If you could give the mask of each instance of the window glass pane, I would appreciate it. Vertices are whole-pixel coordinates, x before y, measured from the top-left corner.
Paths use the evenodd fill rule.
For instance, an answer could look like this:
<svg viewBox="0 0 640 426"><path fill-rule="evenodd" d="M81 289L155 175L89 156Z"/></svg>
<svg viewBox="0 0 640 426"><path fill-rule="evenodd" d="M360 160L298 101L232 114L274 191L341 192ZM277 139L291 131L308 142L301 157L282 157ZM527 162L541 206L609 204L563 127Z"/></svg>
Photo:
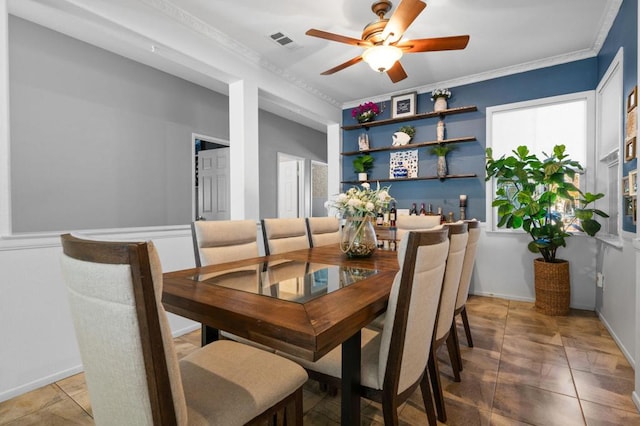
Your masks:
<svg viewBox="0 0 640 426"><path fill-rule="evenodd" d="M542 100L537 104L531 104L523 107L519 105L495 111L490 115L491 125L490 144L495 159L505 155L511 155L513 150L520 145L526 145L532 153L536 154L541 160L547 156L543 153L551 154L555 145L564 144L570 158L579 162L586 170L587 162L586 142L587 138L587 99L581 99L556 101ZM580 225L574 215L575 206L573 202L567 201L558 201L550 212L567 224ZM585 174L577 174L573 181L575 186L584 190ZM497 209L493 209L492 215L494 224L498 223L497 214ZM508 194L513 194L516 188L505 188ZM488 200L490 204L496 191L495 182L493 188L494 192Z"/></svg>

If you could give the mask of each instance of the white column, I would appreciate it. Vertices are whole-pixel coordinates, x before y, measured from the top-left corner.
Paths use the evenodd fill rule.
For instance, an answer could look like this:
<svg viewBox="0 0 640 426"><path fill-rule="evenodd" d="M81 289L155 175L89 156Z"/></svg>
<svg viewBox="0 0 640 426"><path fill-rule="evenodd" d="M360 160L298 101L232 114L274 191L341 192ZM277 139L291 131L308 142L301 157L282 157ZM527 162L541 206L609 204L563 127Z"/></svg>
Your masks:
<svg viewBox="0 0 640 426"><path fill-rule="evenodd" d="M341 132L340 125L337 123L327 125L327 152L328 174L328 192L329 198L340 192L341 170Z"/></svg>
<svg viewBox="0 0 640 426"><path fill-rule="evenodd" d="M0 236L11 234L11 219L10 166L9 125L9 74L8 31L8 13L6 0L0 0Z"/></svg>
<svg viewBox="0 0 640 426"><path fill-rule="evenodd" d="M260 219L259 172L258 109L258 88L256 83L245 80L230 83L229 88L230 153L230 184L231 188L230 201L230 219Z"/></svg>

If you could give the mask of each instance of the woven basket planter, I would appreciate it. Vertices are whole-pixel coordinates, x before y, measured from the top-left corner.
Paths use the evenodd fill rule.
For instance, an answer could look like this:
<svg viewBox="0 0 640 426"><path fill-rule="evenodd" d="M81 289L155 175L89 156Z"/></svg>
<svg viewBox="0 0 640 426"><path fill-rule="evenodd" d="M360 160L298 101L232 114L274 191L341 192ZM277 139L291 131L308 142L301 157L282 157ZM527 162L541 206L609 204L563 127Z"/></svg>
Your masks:
<svg viewBox="0 0 640 426"><path fill-rule="evenodd" d="M553 315L555 316L568 314L570 301L570 283L569 262L565 260L558 260L554 263L545 262L542 258L534 259L535 297L536 295L535 305L536 311L548 315Z"/></svg>

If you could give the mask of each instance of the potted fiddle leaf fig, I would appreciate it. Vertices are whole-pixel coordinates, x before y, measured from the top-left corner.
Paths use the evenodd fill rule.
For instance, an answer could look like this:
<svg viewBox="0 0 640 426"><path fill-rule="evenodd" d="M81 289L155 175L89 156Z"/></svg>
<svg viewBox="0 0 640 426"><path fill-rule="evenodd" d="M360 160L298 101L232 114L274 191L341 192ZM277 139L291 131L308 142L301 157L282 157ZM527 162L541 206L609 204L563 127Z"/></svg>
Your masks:
<svg viewBox="0 0 640 426"><path fill-rule="evenodd" d="M370 154L358 155L353 161L354 170L358 175L358 179L361 181L366 181L368 172L373 168L374 163L374 159Z"/></svg>
<svg viewBox="0 0 640 426"><path fill-rule="evenodd" d="M569 265L567 261L556 257L558 248L566 247L566 239L572 236L574 232L584 232L590 236L595 236L602 226L594 217L608 217L607 213L589 206L596 201L604 197L603 193L593 194L589 192L583 193L575 184L575 178L583 169L579 162L569 158L565 145L556 145L551 155L544 154L546 158L540 159L525 146L520 146L510 155L494 159L491 147L486 149L486 180L496 179L497 187L492 206L498 208L498 227L524 230L532 239L527 245L528 250L543 256L534 260L534 275L536 299L535 306L537 311L552 315L563 315L569 312L570 290ZM555 208L561 205L569 206L574 212L573 216L564 216Z"/></svg>

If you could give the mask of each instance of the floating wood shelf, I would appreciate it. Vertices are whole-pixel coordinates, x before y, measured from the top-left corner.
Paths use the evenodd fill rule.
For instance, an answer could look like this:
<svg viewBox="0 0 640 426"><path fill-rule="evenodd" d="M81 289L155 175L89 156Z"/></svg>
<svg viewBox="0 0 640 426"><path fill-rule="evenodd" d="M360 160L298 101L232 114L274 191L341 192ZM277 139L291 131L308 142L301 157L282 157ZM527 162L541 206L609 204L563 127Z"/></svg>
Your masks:
<svg viewBox="0 0 640 426"><path fill-rule="evenodd" d="M463 178L472 178L477 177L477 174L455 174L451 175L446 175L445 179L437 176L429 176L410 178L391 178L371 179L364 181L343 181L340 183L347 184L360 184L364 182L372 183L377 182L400 182L409 181L432 180L460 179Z"/></svg>
<svg viewBox="0 0 640 426"><path fill-rule="evenodd" d="M419 148L421 147L452 143L468 142L475 141L476 137L471 136L469 137L462 137L458 138L446 139L442 141L429 141L416 143L412 143L402 146L388 146L377 148L372 148L367 150L343 152L342 155L344 156L357 155L366 153L386 151L397 150L403 150Z"/></svg>
<svg viewBox="0 0 640 426"><path fill-rule="evenodd" d="M342 126L342 130L351 130L374 127L390 124L435 117L450 115L461 113L477 111L477 106L465 106L463 107L459 107L436 112L435 111L403 117L378 120L359 124Z"/></svg>

